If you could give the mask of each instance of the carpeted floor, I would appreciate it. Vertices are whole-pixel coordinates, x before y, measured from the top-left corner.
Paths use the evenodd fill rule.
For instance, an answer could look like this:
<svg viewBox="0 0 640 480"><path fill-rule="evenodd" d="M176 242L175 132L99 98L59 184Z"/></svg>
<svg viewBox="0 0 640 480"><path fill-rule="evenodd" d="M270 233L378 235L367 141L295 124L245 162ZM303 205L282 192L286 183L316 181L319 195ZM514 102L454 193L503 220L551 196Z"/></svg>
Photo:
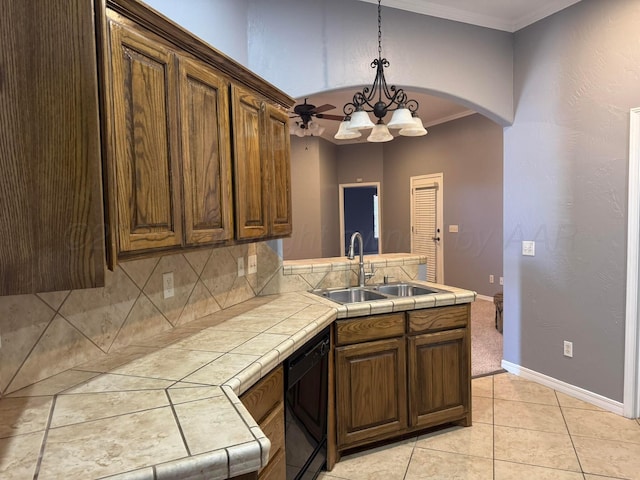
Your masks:
<svg viewBox="0 0 640 480"><path fill-rule="evenodd" d="M495 329L495 307L492 301L478 299L471 304L472 364L472 376L474 377L502 370L501 363L503 351L503 336Z"/></svg>

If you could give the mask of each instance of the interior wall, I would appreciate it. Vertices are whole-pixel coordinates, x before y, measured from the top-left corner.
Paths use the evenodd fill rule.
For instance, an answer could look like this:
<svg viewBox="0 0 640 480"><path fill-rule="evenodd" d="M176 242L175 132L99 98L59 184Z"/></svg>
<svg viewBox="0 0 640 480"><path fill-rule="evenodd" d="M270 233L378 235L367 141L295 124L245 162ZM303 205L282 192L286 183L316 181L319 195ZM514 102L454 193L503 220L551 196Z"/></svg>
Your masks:
<svg viewBox="0 0 640 480"><path fill-rule="evenodd" d="M248 0L189 0L187 9L184 2L177 2L173 0L141 0L145 3L190 31L206 42L243 65L248 66L248 51L247 30Z"/></svg>
<svg viewBox="0 0 640 480"><path fill-rule="evenodd" d="M398 138L384 145L383 224L383 243L385 252L410 252L411 245L410 228L410 177L442 172L444 185L443 213L445 230L442 234L444 253L444 277L447 284L469 289L490 297L502 288L497 281L502 274L502 232L503 132L500 126L478 113L461 119L430 127L428 135L415 138ZM453 224L459 227L459 233L449 233L448 226ZM495 275L495 284L488 283L490 274Z"/></svg>
<svg viewBox="0 0 640 480"><path fill-rule="evenodd" d="M339 238L340 234L339 215L338 171L337 152L340 149L335 145L325 140L319 140L319 157L320 161L319 168L320 199L319 200L321 211L320 224L322 245L320 257L336 257L341 255Z"/></svg>
<svg viewBox="0 0 640 480"><path fill-rule="evenodd" d="M321 191L319 179L320 175L320 160L319 139L310 137L300 138L296 136L291 136L291 172L292 180L291 191L293 228L291 237L282 239L283 258L289 260L322 257L321 214Z"/></svg>
<svg viewBox="0 0 640 480"><path fill-rule="evenodd" d="M617 401L623 400L625 287L629 110L640 105L640 44L637 27L640 22L640 3L634 0L584 0L515 34L515 90L517 109L513 126L505 129L504 212L504 257L505 277L504 308L504 358L511 362ZM536 240L535 257L522 257L521 240ZM563 357L563 340L573 341L573 358Z"/></svg>
<svg viewBox="0 0 640 480"><path fill-rule="evenodd" d="M248 26L249 44L249 68L295 98L323 91L370 84L374 74L370 66L372 59L377 58L377 5L353 0L269 0L249 0ZM513 57L512 34L508 33L408 12L382 6L383 54L391 63L385 74L390 83L439 93L486 115L502 125L509 125L513 118Z"/></svg>

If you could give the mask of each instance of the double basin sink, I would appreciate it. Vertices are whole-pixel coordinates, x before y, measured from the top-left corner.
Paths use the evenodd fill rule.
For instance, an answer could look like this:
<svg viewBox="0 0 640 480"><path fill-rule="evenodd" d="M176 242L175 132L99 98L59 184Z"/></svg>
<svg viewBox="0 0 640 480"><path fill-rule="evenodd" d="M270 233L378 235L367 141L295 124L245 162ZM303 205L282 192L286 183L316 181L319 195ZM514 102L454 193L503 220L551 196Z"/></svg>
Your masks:
<svg viewBox="0 0 640 480"><path fill-rule="evenodd" d="M443 290L410 283L393 283L391 284L385 284L373 285L362 287L354 287L331 289L324 289L312 290L311 293L315 294L341 304L375 301L400 297L409 297L425 295L429 295L446 292Z"/></svg>

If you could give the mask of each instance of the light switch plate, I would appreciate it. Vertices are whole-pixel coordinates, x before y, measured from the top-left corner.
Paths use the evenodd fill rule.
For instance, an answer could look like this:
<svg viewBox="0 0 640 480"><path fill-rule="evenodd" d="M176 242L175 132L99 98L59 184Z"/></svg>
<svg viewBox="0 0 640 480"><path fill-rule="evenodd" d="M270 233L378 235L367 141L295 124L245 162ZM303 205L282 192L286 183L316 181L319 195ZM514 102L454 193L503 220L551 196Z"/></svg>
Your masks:
<svg viewBox="0 0 640 480"><path fill-rule="evenodd" d="M247 274L253 274L257 273L257 255L253 254L255 255L249 255L248 258Z"/></svg>
<svg viewBox="0 0 640 480"><path fill-rule="evenodd" d="M244 257L240 257L237 259L238 271L238 277L243 277L245 274L244 261Z"/></svg>
<svg viewBox="0 0 640 480"><path fill-rule="evenodd" d="M458 233L459 231L459 226L457 225L449 225L449 232L452 233Z"/></svg>
<svg viewBox="0 0 640 480"><path fill-rule="evenodd" d="M163 273L163 296L165 300L174 296L174 283L173 272L169 272L167 273Z"/></svg>
<svg viewBox="0 0 640 480"><path fill-rule="evenodd" d="M525 256L535 256L535 241L522 241L522 255Z"/></svg>

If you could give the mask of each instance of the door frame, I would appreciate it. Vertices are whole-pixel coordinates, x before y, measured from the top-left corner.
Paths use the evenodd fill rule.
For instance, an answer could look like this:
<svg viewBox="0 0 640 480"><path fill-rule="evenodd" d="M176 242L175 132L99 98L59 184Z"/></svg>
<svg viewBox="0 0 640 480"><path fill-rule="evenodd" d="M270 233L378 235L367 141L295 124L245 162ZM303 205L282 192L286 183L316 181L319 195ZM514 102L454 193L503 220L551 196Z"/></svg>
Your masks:
<svg viewBox="0 0 640 480"><path fill-rule="evenodd" d="M339 252L341 252L341 256L343 256L344 248L344 235L345 231L344 218L344 188L363 187L376 187L377 191L378 201L378 254L381 254L383 250L382 245L382 210L381 206L382 200L382 194L380 185L380 182L360 182L358 183L349 183L339 184L339 195L340 235Z"/></svg>
<svg viewBox="0 0 640 480"><path fill-rule="evenodd" d="M443 172L416 176L410 176L410 234L411 242L410 246L412 254L414 249L413 229L414 209L413 195L414 183L424 183L431 182L437 184L436 203L436 208L437 226L440 230L440 244L437 250L436 267L436 281L441 284L445 284L444 277L444 231L443 208L443 193L444 187Z"/></svg>
<svg viewBox="0 0 640 480"><path fill-rule="evenodd" d="M629 174L628 187L627 240L627 272L626 295L625 334L624 394L623 399L623 416L630 418L640 418L640 319L639 315L640 285L640 160L640 108L635 108L630 110Z"/></svg>

